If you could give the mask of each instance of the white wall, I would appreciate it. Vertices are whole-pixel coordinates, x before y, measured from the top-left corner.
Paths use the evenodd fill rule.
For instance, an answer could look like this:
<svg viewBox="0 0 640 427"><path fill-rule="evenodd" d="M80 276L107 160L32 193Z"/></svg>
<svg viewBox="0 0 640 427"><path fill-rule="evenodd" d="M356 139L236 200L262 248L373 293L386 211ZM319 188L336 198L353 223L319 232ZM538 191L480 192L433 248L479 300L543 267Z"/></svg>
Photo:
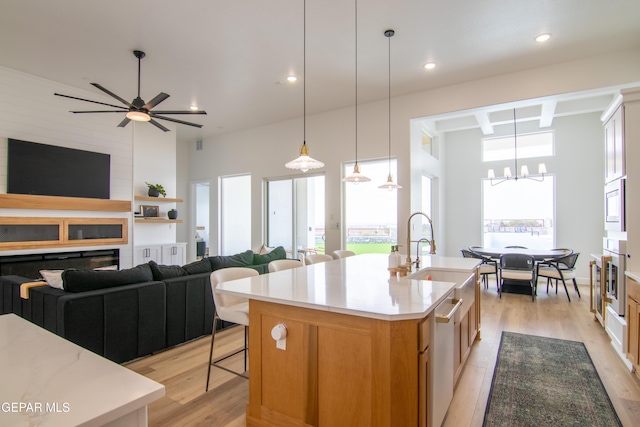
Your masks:
<svg viewBox="0 0 640 427"><path fill-rule="evenodd" d="M394 98L392 102L392 155L398 158L398 183L404 186L398 193L399 242L406 241L405 218L420 207L420 183L424 165L422 160L411 154L410 135L410 119L490 105L565 93L622 85L637 85L640 74L640 49L635 49L489 78ZM295 157L302 140L302 119L296 119L222 135L204 142L204 150L196 152L193 144L189 145L189 170L180 170L191 180L214 179L221 175L252 173L252 247L257 248L263 240L262 180L267 177L288 176L293 174L283 164ZM327 252L340 247L340 231L335 228L336 218L340 220L341 180L341 162L353 160L354 125L352 107L307 117L307 141L311 156L325 162ZM359 106L359 160L387 157L387 100ZM440 178L440 211L441 221L435 221L435 236L448 251L457 250L457 245L449 245L442 223L446 222L448 230L459 225L448 216L450 212L443 191L446 180ZM211 230L215 234L217 220L216 209L212 209ZM454 159L459 153L448 153ZM212 254L217 254L217 248L212 248ZM211 200L217 200L217 194L213 195Z"/></svg>
<svg viewBox="0 0 640 427"><path fill-rule="evenodd" d="M124 129L116 127L120 119L113 116L96 114L76 115L68 111L74 109L82 109L82 102L54 96L56 92L77 97L101 100L95 93L80 90L5 68L0 67L0 193L6 193L6 154L7 138L11 138L46 144L109 154L111 158L111 200L132 200L132 169L133 131L132 126ZM5 216L44 217L81 217L85 218L98 217L103 218L124 217L129 218L129 229L132 230L131 213L92 212L60 210L28 210L0 208L0 215ZM107 247L120 249L121 266L128 266L132 261L131 238L128 245ZM47 249L38 250L2 251L2 255L8 255L39 252L69 251L73 248ZM82 247L88 249L101 248L97 247Z"/></svg>
<svg viewBox="0 0 640 427"><path fill-rule="evenodd" d="M599 112L556 118L550 128L544 128L555 132L555 156L542 159L527 159L522 161L534 172L539 161L544 161L549 172L555 176L556 223L556 247L567 247L581 253L578 262L576 275L583 279L589 277L590 253L601 253L604 232L603 195L604 171L604 134ZM444 149L447 154L444 168L446 172L445 203L447 210L447 224L445 230L447 245L445 255L450 256L460 256L459 249L482 244L482 179L486 177L489 166L481 162L481 140L484 136L479 129L447 133ZM518 132L523 134L538 131L534 121L518 124ZM512 161L501 165L492 165L498 173L505 166L512 166Z"/></svg>
<svg viewBox="0 0 640 427"><path fill-rule="evenodd" d="M177 198L176 169L177 171L175 125L171 123L161 123L171 130L166 133L148 123L132 123L128 126L134 125L134 177L133 181L134 195L144 196L148 194L148 188L145 182L153 184L161 184L165 190L167 198ZM176 224L147 223L136 223L132 233L134 246L170 243L176 242ZM158 202L134 201L133 211L139 211L139 205L159 205L159 216L167 219L167 211L173 208L178 209L178 219L187 213L184 203L167 203L162 201L163 197L159 196Z"/></svg>

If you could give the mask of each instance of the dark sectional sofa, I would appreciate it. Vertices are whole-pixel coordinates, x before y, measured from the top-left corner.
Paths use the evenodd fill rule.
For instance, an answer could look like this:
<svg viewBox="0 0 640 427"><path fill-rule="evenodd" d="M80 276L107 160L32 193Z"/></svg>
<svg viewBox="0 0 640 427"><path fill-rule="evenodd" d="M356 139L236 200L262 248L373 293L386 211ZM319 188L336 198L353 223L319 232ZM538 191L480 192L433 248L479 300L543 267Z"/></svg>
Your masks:
<svg viewBox="0 0 640 427"><path fill-rule="evenodd" d="M215 270L228 267L250 267L262 274L268 272L268 262L286 257L283 247L278 247L268 254L258 255L250 251L230 256L213 256L182 266L164 266L151 262L128 269L116 271L66 270L62 273L64 290L46 286L30 288L29 299L20 298L20 285L34 280L16 276L0 276L0 314L14 313L89 350L118 363L126 362L211 333L212 329L214 308L210 283L210 273ZM233 324L225 322L219 322L219 330Z"/></svg>

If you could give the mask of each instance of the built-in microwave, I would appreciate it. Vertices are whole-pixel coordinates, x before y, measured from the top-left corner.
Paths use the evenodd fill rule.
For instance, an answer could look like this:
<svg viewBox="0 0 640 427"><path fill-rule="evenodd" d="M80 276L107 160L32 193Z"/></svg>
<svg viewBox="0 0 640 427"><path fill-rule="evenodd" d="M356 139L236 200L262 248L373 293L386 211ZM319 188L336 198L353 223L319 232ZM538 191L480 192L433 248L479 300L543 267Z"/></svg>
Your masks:
<svg viewBox="0 0 640 427"><path fill-rule="evenodd" d="M625 190L626 178L621 178L610 182L605 185L605 229L609 231L626 231L625 222Z"/></svg>

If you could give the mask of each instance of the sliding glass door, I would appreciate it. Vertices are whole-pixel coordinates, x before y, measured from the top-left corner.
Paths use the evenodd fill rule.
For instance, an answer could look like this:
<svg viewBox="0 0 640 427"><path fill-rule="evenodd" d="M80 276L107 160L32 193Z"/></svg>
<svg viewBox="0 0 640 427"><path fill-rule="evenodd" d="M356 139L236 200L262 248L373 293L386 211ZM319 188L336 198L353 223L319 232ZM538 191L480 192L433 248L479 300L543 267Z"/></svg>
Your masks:
<svg viewBox="0 0 640 427"><path fill-rule="evenodd" d="M325 205L324 200L325 190L324 186L325 182L323 174L298 178L270 180L266 181L266 244L271 247L282 246L288 251L290 257L299 258L301 253L324 253L324 234L325 220L324 215Z"/></svg>

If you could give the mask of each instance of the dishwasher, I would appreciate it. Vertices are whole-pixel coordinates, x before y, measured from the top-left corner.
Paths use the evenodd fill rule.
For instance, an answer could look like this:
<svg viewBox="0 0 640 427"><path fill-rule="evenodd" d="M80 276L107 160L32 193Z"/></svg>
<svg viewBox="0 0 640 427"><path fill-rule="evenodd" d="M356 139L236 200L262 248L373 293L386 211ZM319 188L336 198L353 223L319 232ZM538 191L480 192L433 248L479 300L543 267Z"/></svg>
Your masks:
<svg viewBox="0 0 640 427"><path fill-rule="evenodd" d="M463 301L454 298L454 290L435 308L431 326L433 331L431 372L432 384L430 395L430 401L431 427L441 426L453 396L454 366L454 316L456 312L462 305Z"/></svg>

